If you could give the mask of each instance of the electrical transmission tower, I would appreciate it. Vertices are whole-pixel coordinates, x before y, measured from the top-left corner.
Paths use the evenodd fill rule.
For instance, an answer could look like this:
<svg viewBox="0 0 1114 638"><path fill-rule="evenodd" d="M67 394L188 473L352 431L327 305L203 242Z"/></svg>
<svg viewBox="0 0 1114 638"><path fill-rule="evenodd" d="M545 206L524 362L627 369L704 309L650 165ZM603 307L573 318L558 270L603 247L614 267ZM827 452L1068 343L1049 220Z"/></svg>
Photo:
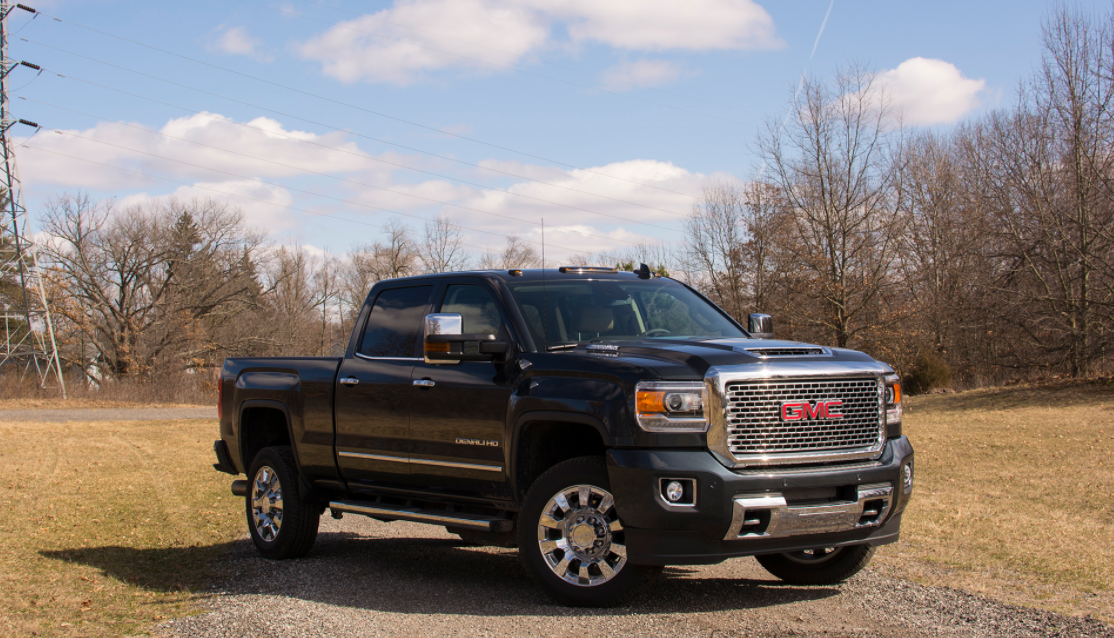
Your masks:
<svg viewBox="0 0 1114 638"><path fill-rule="evenodd" d="M3 324L3 342L0 346L0 373L19 374L22 379L33 375L41 389L58 387L65 398L65 387L43 280L35 249L27 236L27 217L11 139L11 128L19 123L38 127L34 123L13 118L10 112L8 89L8 76L21 63L12 61L8 54L8 18L13 10L24 7L8 2L0 2L0 205L0 320Z"/></svg>

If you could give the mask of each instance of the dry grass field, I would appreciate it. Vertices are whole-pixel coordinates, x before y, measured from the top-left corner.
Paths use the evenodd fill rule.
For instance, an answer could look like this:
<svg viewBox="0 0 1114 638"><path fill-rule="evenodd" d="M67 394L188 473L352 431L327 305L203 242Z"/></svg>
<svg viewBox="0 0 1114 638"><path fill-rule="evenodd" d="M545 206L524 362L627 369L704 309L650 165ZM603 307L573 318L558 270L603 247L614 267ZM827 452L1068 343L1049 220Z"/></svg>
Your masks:
<svg viewBox="0 0 1114 638"><path fill-rule="evenodd" d="M917 482L915 496L904 518L902 543L880 550L874 565L880 570L927 584L958 587L1008 602L1076 614L1089 614L1114 623L1114 384L1097 384L982 390L911 398L906 405L905 433L912 439L917 455Z"/></svg>
<svg viewBox="0 0 1114 638"><path fill-rule="evenodd" d="M166 618L192 613L203 588L215 575L211 564L243 533L242 505L227 492L230 478L210 468L215 425L212 421L4 423L0 417L0 591L0 635L83 636L135 634ZM880 550L873 569L929 584L958 587L1010 602L1114 620L1114 385L1088 385L988 390L914 398L908 402L906 429L917 450L917 493L906 515L903 542Z"/></svg>
<svg viewBox="0 0 1114 638"><path fill-rule="evenodd" d="M131 635L168 617L190 613L198 591L212 576L209 565L242 531L242 505L228 493L229 477L211 470L211 445L215 432L215 422L194 420L149 422L0 423L0 592L0 636L72 636Z"/></svg>

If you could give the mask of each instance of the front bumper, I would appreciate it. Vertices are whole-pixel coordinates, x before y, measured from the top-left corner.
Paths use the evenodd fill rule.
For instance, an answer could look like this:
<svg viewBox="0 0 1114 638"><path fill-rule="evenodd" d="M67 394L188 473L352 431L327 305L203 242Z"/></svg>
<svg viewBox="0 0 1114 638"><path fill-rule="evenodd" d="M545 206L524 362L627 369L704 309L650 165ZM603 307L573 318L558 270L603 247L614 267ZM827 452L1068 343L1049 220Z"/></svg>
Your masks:
<svg viewBox="0 0 1114 638"><path fill-rule="evenodd" d="M903 484L902 467L913 460L913 449L905 436L888 440L878 461L825 466L769 467L740 470L728 470L706 450L611 449L606 459L617 510L624 523L628 558L634 565L713 564L731 557L858 544L879 545L898 541L901 515L912 494ZM661 496L661 479L696 479L695 503L687 507L669 506ZM782 498L819 488L835 488L847 498L804 511ZM886 484L892 488L882 502L870 499ZM873 520L865 515L879 505L883 506ZM808 523L803 511L815 516L816 523ZM765 503L758 511L746 508Z"/></svg>

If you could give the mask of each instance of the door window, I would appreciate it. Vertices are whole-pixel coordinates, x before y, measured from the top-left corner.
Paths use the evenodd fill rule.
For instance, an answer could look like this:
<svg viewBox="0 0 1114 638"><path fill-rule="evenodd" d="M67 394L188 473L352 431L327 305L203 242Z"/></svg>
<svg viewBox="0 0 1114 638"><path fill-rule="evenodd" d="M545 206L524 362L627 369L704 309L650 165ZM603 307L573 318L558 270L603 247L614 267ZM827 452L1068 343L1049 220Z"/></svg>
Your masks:
<svg viewBox="0 0 1114 638"><path fill-rule="evenodd" d="M377 297L370 314L360 345L359 352L364 355L376 357L416 357L418 353L418 344L423 318L433 290L433 286L417 286L384 290Z"/></svg>
<svg viewBox="0 0 1114 638"><path fill-rule="evenodd" d="M498 306L488 291L478 285L466 285L458 284L448 286L440 312L445 313L459 313L462 318L462 332L468 334L500 334L503 324Z"/></svg>

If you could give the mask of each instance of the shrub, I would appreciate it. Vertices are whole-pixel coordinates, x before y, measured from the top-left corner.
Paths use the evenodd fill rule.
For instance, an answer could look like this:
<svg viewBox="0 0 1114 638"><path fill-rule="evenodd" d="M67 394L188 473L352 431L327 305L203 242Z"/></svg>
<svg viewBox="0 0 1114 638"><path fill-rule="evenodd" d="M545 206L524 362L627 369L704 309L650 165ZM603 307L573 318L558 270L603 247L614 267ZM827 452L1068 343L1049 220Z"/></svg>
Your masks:
<svg viewBox="0 0 1114 638"><path fill-rule="evenodd" d="M903 389L910 395L926 393L935 389L949 387L952 382L952 371L949 365L941 358L933 354L922 354L916 359L912 372L903 381Z"/></svg>

